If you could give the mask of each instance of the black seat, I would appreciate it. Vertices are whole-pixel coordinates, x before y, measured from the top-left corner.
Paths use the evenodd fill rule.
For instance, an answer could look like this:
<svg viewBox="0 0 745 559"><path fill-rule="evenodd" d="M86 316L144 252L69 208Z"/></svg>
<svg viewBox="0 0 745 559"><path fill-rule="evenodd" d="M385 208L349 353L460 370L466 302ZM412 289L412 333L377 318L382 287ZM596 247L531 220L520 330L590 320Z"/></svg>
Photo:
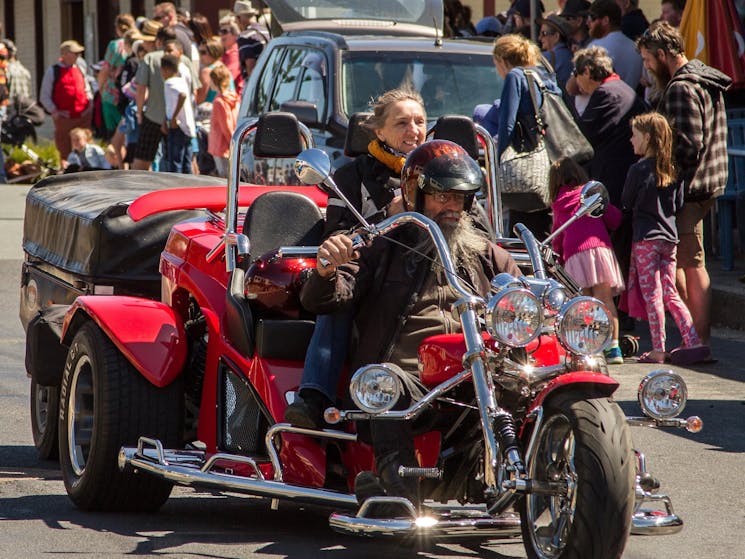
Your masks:
<svg viewBox="0 0 745 559"><path fill-rule="evenodd" d="M257 123L253 149L254 156L258 158L288 158L297 156L305 148L300 136L298 122L296 115L290 112L269 112L261 115Z"/></svg>
<svg viewBox="0 0 745 559"><path fill-rule="evenodd" d="M354 114L350 117L345 140L344 153L347 157L354 158L368 153L368 145L374 138L372 131L362 125L373 113L367 112L359 112Z"/></svg>
<svg viewBox="0 0 745 559"><path fill-rule="evenodd" d="M469 155L475 160L479 160L479 145L473 121L468 117L457 115L444 115L439 117L434 127L434 139L440 139L452 141L464 148Z"/></svg>
<svg viewBox="0 0 745 559"><path fill-rule="evenodd" d="M292 192L273 191L263 194L257 198L247 211L243 229L251 244L251 262L262 255L281 246L316 246L320 243L323 230L323 217L321 211L311 199L301 194Z"/></svg>
<svg viewBox="0 0 745 559"><path fill-rule="evenodd" d="M314 202L302 194L291 192L273 191L260 195L249 208L245 220L243 230L251 242L251 263L263 255L282 246L317 246L320 242L323 229L323 218L321 212ZM245 294L245 268L248 266L244 263L234 269L230 278L226 298L226 332L228 338L243 355L252 356L256 348L256 322Z"/></svg>

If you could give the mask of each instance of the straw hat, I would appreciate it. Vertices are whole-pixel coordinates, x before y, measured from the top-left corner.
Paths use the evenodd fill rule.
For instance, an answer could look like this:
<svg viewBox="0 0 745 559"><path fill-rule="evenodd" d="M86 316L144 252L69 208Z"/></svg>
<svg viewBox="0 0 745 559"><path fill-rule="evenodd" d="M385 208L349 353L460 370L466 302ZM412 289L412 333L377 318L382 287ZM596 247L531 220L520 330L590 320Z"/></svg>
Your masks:
<svg viewBox="0 0 745 559"><path fill-rule="evenodd" d="M159 22L154 20L146 19L142 25L141 32L143 36L143 40L155 40L155 37L163 25Z"/></svg>

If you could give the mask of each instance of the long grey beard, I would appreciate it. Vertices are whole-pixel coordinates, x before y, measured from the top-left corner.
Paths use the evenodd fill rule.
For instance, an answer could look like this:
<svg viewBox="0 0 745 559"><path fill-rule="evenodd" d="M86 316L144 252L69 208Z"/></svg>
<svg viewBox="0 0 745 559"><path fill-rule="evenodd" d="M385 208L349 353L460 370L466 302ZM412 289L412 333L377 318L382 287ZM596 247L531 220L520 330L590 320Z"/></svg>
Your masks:
<svg viewBox="0 0 745 559"><path fill-rule="evenodd" d="M468 267L479 263L478 256L484 253L487 247L487 238L475 225L471 216L464 212L455 226L447 225L439 225L442 231L449 248L454 265ZM418 252L428 255L433 249L433 243L427 234L422 231L420 239L413 248Z"/></svg>

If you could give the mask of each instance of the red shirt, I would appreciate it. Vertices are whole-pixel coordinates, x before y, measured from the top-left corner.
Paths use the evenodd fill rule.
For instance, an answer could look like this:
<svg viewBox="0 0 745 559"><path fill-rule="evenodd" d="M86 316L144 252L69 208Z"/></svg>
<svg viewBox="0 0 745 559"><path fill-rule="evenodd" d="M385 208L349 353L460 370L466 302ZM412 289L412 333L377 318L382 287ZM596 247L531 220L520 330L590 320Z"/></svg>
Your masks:
<svg viewBox="0 0 745 559"><path fill-rule="evenodd" d="M52 93L52 99L58 110L65 111L69 113L70 118L78 118L87 107L89 102L86 93L84 77L82 72L77 65L67 66L58 64L58 78L54 86Z"/></svg>

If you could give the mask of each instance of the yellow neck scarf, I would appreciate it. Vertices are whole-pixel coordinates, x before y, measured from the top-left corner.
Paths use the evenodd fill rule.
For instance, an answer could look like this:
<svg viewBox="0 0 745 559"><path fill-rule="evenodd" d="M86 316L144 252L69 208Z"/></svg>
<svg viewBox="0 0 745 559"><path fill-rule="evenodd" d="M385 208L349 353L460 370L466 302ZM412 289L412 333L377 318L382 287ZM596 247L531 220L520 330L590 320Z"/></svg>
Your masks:
<svg viewBox="0 0 745 559"><path fill-rule="evenodd" d="M380 140L376 139L370 142L368 146L369 153L376 159L397 173L400 174L405 162L405 156L394 153L386 146L384 146Z"/></svg>

